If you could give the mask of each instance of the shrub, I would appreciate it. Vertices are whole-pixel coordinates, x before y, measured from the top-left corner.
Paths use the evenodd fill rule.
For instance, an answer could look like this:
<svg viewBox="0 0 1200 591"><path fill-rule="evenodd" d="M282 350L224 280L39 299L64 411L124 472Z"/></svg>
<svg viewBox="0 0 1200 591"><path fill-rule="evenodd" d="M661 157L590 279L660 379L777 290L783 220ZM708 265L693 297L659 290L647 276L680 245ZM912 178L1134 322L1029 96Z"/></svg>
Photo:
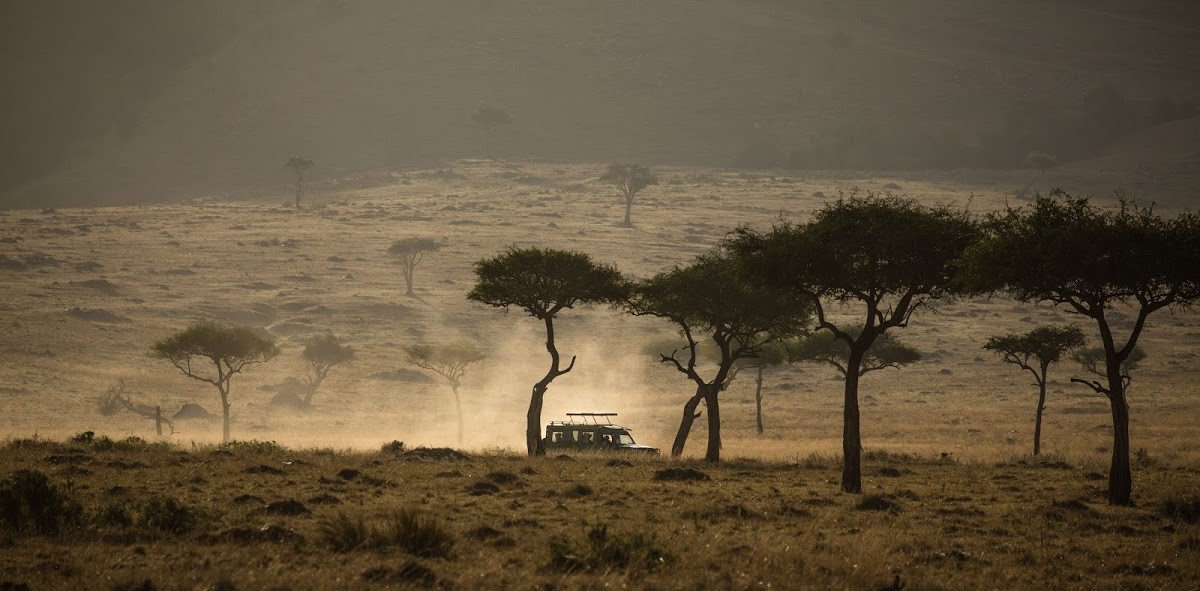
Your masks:
<svg viewBox="0 0 1200 591"><path fill-rule="evenodd" d="M65 528L78 522L82 515L82 507L60 488L50 483L47 475L33 470L19 470L0 483L0 527L21 532L31 532L49 535L56 535Z"/></svg>
<svg viewBox="0 0 1200 591"><path fill-rule="evenodd" d="M377 535L377 542L382 546L397 546L418 557L448 557L455 541L453 535L437 520L416 510L408 509L400 509L389 514Z"/></svg>
<svg viewBox="0 0 1200 591"><path fill-rule="evenodd" d="M1188 523L1200 523L1200 497L1188 499L1179 499L1171 497L1163 501L1160 507L1160 512L1164 515L1170 518Z"/></svg>
<svg viewBox="0 0 1200 591"><path fill-rule="evenodd" d="M118 502L113 502L97 510L97 511L91 520L98 525L124 528L133 525L133 519L124 505Z"/></svg>
<svg viewBox="0 0 1200 591"><path fill-rule="evenodd" d="M203 515L201 511L183 504L171 497L155 498L146 504L141 516L141 525L166 532L178 534L188 533L197 527Z"/></svg>

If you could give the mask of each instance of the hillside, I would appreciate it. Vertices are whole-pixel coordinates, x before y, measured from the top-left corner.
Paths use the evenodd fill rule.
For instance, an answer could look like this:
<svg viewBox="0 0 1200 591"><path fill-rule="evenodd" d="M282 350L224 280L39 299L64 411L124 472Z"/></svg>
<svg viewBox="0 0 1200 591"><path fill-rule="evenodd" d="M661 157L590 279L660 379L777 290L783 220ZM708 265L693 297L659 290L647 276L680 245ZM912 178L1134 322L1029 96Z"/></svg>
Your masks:
<svg viewBox="0 0 1200 591"><path fill-rule="evenodd" d="M799 151L793 167L833 167L827 153L850 154L840 162L865 162L873 168L921 168L930 160L908 158L931 145L970 146L998 125L1012 105L1030 101L1070 105L1091 89L1108 85L1137 102L1160 96L1200 97L1200 43L1193 34L1200 9L1169 0L1134 5L1118 2L1008 2L928 0L912 3L739 0L635 2L500 2L473 0L445 3L315 0L214 3L169 11L158 3L126 0L101 19L83 4L63 1L38 10L13 1L2 4L10 34L2 67L10 83L1 120L8 140L0 203L11 206L113 203L208 195L287 194L283 160L300 153L319 163L315 174L326 181L367 169L410 166L484 153L482 133L469 119L479 104L498 105L514 119L494 133L491 156L578 161L637 160L655 164L729 165L748 149Z"/></svg>

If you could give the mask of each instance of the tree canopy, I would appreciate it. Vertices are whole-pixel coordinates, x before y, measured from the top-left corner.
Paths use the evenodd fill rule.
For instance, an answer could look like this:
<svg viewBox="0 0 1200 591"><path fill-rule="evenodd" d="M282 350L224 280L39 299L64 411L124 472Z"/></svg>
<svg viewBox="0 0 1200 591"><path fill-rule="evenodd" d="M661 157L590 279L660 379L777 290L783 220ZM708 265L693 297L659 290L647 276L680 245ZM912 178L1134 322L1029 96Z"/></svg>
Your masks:
<svg viewBox="0 0 1200 591"><path fill-rule="evenodd" d="M828 331L820 331L796 341L787 352L789 361L809 361L830 364L844 376L848 374L847 362L850 352L849 344ZM878 337L864 355L858 371L859 377L869 372L888 368L900 368L921 361L922 355L919 350L901 342L887 332ZM850 329L846 332L856 336L861 330Z"/></svg>
<svg viewBox="0 0 1200 591"><path fill-rule="evenodd" d="M332 367L351 362L355 356L355 351L351 346L344 344L341 339L332 334L316 335L308 340L302 354L304 360L309 366L311 374L305 381L306 390L304 402L305 406L311 405L312 397L326 377Z"/></svg>
<svg viewBox="0 0 1200 591"><path fill-rule="evenodd" d="M464 439L464 420L460 394L461 381L467 372L469 366L486 358L485 352L472 342L457 342L455 343L421 344L409 345L404 349L408 362L421 368L434 372L446 379L451 387L456 406L458 422L458 443L462 443Z"/></svg>

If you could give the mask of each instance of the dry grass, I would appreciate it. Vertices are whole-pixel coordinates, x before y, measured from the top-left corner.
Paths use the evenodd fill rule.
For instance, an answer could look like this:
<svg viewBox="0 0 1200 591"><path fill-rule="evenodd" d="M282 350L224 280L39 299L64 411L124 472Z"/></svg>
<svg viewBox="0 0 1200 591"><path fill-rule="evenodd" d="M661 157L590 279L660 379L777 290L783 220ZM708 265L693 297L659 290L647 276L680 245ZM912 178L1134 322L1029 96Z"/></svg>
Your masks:
<svg viewBox="0 0 1200 591"><path fill-rule="evenodd" d="M837 496L841 384L831 369L806 364L770 372L764 385L766 435L755 435L752 381L739 379L723 394L724 456L745 458L716 467L639 459L628 467L599 458L529 462L501 450L521 448L529 387L546 369L538 323L466 302L473 262L515 243L584 250L632 275L645 276L705 251L738 223L765 227L781 214L803 219L839 190L880 189L894 178L785 178L691 169L660 169L663 184L645 191L634 205L634 228L622 228L620 196L594 182L602 166L459 161L456 180L409 174L407 182L354 190L297 211L273 199L82 210L0 212L0 255L21 263L0 268L4 297L0 303L0 434L12 439L0 477L22 468L38 469L77 494L95 520L69 540L15 537L1 576L70 588L89 572L115 583L151 578L166 587L211 584L226 576L243 588L304 584L330 573L369 581L428 583L428 575L463 586L526 586L532 580L578 587L637 579L649 587L797 585L875 589L891 583L896 572L919 588L1005 587L1178 586L1187 579L1200 539L1192 523L1200 465L1200 408L1192 396L1200 318L1189 312L1160 312L1141 340L1150 356L1136 374L1131 395L1136 510L1115 510L1100 504L1111 439L1107 402L1068 380L1074 367L1053 367L1040 461L1029 461L1036 394L1024 376L980 349L987 336L1073 320L1062 311L995 298L949 302L896 335L927 353L914 368L869 374L861 386L867 491L884 510L857 509L864 498ZM544 415L547 421L569 411L616 411L641 443L668 448L689 383L641 353L643 344L672 335L669 326L597 308L567 311L557 326L560 351L578 357L576 369L552 384ZM177 433L156 439L153 422L128 413L105 418L96 406L105 389L123 379L133 400L172 413L190 401L219 413L216 391L144 355L151 343L199 318L242 323L268 330L285 346L281 358L233 378L233 437L280 443L208 447L220 437L220 420L176 420ZM448 388L401 369L404 344L459 340L480 342L491 354L463 383L468 461L409 461L405 448L456 445L453 401ZM341 512L370 532L399 509L417 509L446 527L455 542L450 559L411 557L397 546L336 553L320 530ZM359 352L355 364L333 370L309 412L271 405L271 387L300 374L304 339L328 331L341 336ZM621 547L635 535L674 558L657 568L590 567L575 575L549 569L551 538L585 558L596 525ZM984 212L1002 206L1013 186L964 177L899 180L909 194ZM417 297L405 298L401 275L385 254L388 244L407 236L436 236L447 245L417 268ZM169 498L197 515L191 533L172 533L146 524L145 508ZM698 469L712 480L654 480L656 471ZM702 453L704 422L699 420L687 455ZM246 563L240 539L268 548ZM510 181L514 172L544 180L535 188ZM288 450L319 448L377 450L387 443L387 453ZM53 444L86 430L96 434L69 444Z"/></svg>
<svg viewBox="0 0 1200 591"><path fill-rule="evenodd" d="M799 464L737 459L716 466L638 457L610 464L605 456L529 459L510 454L478 454L464 460L427 461L392 454L290 449L248 445L181 450L152 445L100 450L80 443L14 440L1 451L0 474L36 469L83 507L83 524L52 534L6 531L0 579L43 589L151 581L159 589L210 587L224 580L239 588L336 588L414 578L416 584L452 588L588 588L617 585L667 589L764 587L878 589L900 577L909 589L1017 588L1184 588L1200 574L1200 525L1195 518L1197 469L1161 464L1139 471L1138 508L1113 508L1104 503L1105 481L1090 468L1057 460L963 463L892 454L871 454L865 459L865 496L838 494L836 458L813 458ZM710 479L664 480L654 475L669 467L697 470ZM292 515L270 513L269 505L296 498L308 511ZM474 483L503 481L490 494L473 494ZM360 472L352 481L335 476L348 468ZM112 516L114 503L126 508L124 518ZM246 470L258 466L276 467L281 473ZM180 512L203 517L178 522ZM587 487L589 494L571 494L575 487Z"/></svg>

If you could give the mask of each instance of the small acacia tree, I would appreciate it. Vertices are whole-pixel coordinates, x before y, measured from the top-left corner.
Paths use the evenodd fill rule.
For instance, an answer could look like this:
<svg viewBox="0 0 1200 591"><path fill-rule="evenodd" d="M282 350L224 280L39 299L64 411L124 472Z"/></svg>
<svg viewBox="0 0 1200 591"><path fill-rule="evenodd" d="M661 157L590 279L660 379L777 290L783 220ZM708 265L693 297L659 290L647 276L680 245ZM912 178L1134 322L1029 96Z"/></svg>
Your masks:
<svg viewBox="0 0 1200 591"><path fill-rule="evenodd" d="M295 204L297 208L301 207L302 200L305 194L304 185L304 173L314 167L315 163L311 160L298 156L291 156L285 164L285 168L292 169L295 175Z"/></svg>
<svg viewBox="0 0 1200 591"><path fill-rule="evenodd" d="M423 259L427 253L435 252L443 246L433 238L417 237L411 237L394 242L388 249L389 254L396 257L401 266L406 285L405 295L414 296L413 283L413 276L415 268Z"/></svg>
<svg viewBox="0 0 1200 591"><path fill-rule="evenodd" d="M527 416L526 435L527 450L530 456L545 455L544 443L541 437L541 414L545 392L554 379L571 371L575 362L575 356L564 369L556 346L553 321L562 310L589 303L617 304L627 299L629 287L615 267L596 263L583 253L533 247L523 248L512 247L503 254L476 262L477 283L467 296L471 300L506 309L515 307L544 322L546 333L546 348L551 358L550 368L542 379L534 384Z"/></svg>
<svg viewBox="0 0 1200 591"><path fill-rule="evenodd" d="M1033 204L1000 212L988 218L985 237L967 253L964 280L977 291L1006 291L1021 301L1048 301L1096 322L1104 355L1103 379L1085 383L1110 400L1114 440L1109 479L1108 502L1117 505L1132 505L1129 439L1129 409L1126 394L1127 379L1122 367L1134 352L1149 315L1164 308L1193 305L1200 297L1200 217L1190 212L1168 218L1122 199L1113 208L1102 208L1057 190L1048 195L1039 195ZM1113 324L1113 312L1125 307L1135 316L1131 327L1121 335Z"/></svg>
<svg viewBox="0 0 1200 591"><path fill-rule="evenodd" d="M908 198L869 195L865 197L840 198L817 212L809 223L778 225L767 235L741 228L731 241L732 248L747 260L759 283L789 292L814 304L820 330L828 331L848 346L843 414L843 491L861 493L861 440L858 398L860 370L875 341L889 330L907 326L915 312L956 291L956 265L965 248L977 240L978 227L965 212L956 212L944 207L930 207ZM857 308L852 313L863 321L857 334L842 329L831 320L829 312ZM831 305L841 306L829 311Z"/></svg>
<svg viewBox="0 0 1200 591"><path fill-rule="evenodd" d="M658 180L648 167L630 163L613 163L608 165L605 171L599 178L600 182L614 185L622 191L625 199L625 213L623 226L631 226L631 210L634 197L640 191L648 186L657 184Z"/></svg>
<svg viewBox="0 0 1200 591"><path fill-rule="evenodd" d="M309 375L305 377L305 397L303 401L305 407L311 406L312 398L333 367L350 362L354 359L355 353L352 347L343 343L342 340L332 334L317 335L307 341L303 354L303 358L308 365Z"/></svg>
<svg viewBox="0 0 1200 591"><path fill-rule="evenodd" d="M229 396L231 379L248 365L267 362L279 354L279 349L272 340L261 335L249 327L223 325L211 322L198 322L171 336L156 342L151 348L150 355L155 358L167 360L188 377L211 384L217 388L220 395L223 414L223 442L227 443L230 439L230 407Z"/></svg>
<svg viewBox="0 0 1200 591"><path fill-rule="evenodd" d="M459 390L461 386L461 381L467 372L469 366L486 358L485 353L473 343L462 342L446 344L414 344L404 348L409 363L426 370L432 371L445 378L451 387L454 398L458 422L457 442L462 445L464 439L464 418Z"/></svg>
<svg viewBox="0 0 1200 591"><path fill-rule="evenodd" d="M1084 346L1085 338L1082 330L1074 326L1040 326L1027 333L990 337L983 348L1001 354L1004 361L1016 365L1032 374L1039 389L1039 396L1036 415L1033 444L1033 455L1039 455L1043 413L1045 406L1047 387L1047 373L1050 365L1059 361L1065 352Z"/></svg>
<svg viewBox="0 0 1200 591"><path fill-rule="evenodd" d="M844 377L848 377L847 361L851 350L849 344L832 333L822 331L798 341L788 352L790 361L809 361L831 365ZM880 335L865 353L858 369L858 377L863 376L870 372L890 368L898 369L920 361L922 357L921 352L915 348L901 342L887 333ZM847 329L847 334L856 335L862 331Z"/></svg>
<svg viewBox="0 0 1200 591"><path fill-rule="evenodd" d="M710 462L719 462L721 445L719 396L739 360L755 357L773 341L801 331L810 317L811 309L807 303L771 289L763 289L749 283L738 261L722 250L698 258L691 266L678 268L659 274L636 285L627 307L632 314L658 316L676 324L687 341L684 349L660 354L660 362L673 366L696 385L696 392L684 405L682 420L670 452L675 458L682 454L700 402L704 402L708 415L708 442L705 459ZM706 377L698 366L698 341L701 337L711 340L717 352L716 368Z"/></svg>
<svg viewBox="0 0 1200 591"><path fill-rule="evenodd" d="M491 135L497 127L511 124L513 120L507 112L500 108L487 105L480 105L472 114L471 119L473 123L483 129L484 135L484 155L491 158Z"/></svg>

